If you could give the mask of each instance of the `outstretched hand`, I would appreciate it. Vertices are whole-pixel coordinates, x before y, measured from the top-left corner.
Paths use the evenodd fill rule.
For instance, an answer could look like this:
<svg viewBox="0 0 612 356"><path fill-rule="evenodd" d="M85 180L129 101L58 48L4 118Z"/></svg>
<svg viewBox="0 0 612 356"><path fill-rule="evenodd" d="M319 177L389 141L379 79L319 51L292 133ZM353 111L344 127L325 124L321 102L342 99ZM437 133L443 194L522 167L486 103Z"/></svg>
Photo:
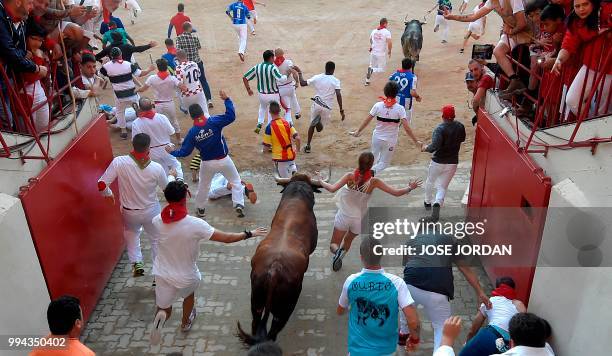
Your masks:
<svg viewBox="0 0 612 356"><path fill-rule="evenodd" d="M220 90L219 95L222 100L225 100L229 98L225 91L224 90Z"/></svg>
<svg viewBox="0 0 612 356"><path fill-rule="evenodd" d="M416 178L418 179L412 179L410 180L408 185L411 190L417 189L418 188L422 186L423 180L420 178Z"/></svg>
<svg viewBox="0 0 612 356"><path fill-rule="evenodd" d="M267 235L268 231L268 229L263 227L259 227L254 230L251 231L252 235L255 237L263 236Z"/></svg>

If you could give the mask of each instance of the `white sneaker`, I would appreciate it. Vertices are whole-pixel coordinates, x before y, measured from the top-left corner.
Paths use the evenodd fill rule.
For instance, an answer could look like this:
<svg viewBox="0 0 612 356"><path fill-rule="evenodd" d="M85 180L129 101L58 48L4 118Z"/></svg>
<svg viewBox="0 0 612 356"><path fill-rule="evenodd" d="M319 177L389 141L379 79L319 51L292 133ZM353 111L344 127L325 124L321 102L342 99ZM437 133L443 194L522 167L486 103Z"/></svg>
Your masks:
<svg viewBox="0 0 612 356"><path fill-rule="evenodd" d="M151 345L156 345L160 344L161 340L161 331L165 323L167 316L166 312L163 310L161 310L156 314L151 331L150 337L150 341Z"/></svg>

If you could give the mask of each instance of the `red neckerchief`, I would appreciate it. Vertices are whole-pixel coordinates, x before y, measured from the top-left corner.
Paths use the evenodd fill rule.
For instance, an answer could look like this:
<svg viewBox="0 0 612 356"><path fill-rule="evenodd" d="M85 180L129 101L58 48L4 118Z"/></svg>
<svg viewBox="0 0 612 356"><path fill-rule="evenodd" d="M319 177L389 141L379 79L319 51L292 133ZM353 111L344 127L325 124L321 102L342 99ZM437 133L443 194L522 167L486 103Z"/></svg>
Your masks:
<svg viewBox="0 0 612 356"><path fill-rule="evenodd" d="M386 28L386 25L380 25L382 26L378 26L377 29L377 30L381 30Z"/></svg>
<svg viewBox="0 0 612 356"><path fill-rule="evenodd" d="M366 171L362 178L361 173L359 169L354 170L354 179L356 187L356 188L360 187L364 183L368 181L372 178L372 170L370 170Z"/></svg>
<svg viewBox="0 0 612 356"><path fill-rule="evenodd" d="M187 216L188 213L186 203L186 198L185 198L179 202L171 202L162 210L161 214L161 218L163 223L167 224L179 221Z"/></svg>
<svg viewBox="0 0 612 356"><path fill-rule="evenodd" d="M22 19L20 19L15 15L11 12L9 8L5 7L5 10L8 16L11 20L14 23L18 23L22 21Z"/></svg>
<svg viewBox="0 0 612 356"><path fill-rule="evenodd" d="M393 98L383 97L382 96L378 98L384 103L385 107L390 108L394 106L397 102L397 98Z"/></svg>
<svg viewBox="0 0 612 356"><path fill-rule="evenodd" d="M119 64L123 63L123 59L114 59L111 61L116 62L120 63Z"/></svg>
<svg viewBox="0 0 612 356"><path fill-rule="evenodd" d="M176 49L173 45L172 47L168 47L167 49L167 53L174 55L176 55L177 50Z"/></svg>
<svg viewBox="0 0 612 356"><path fill-rule="evenodd" d="M156 113L155 110L151 109L152 110L142 111L139 113L139 117L143 117L149 119L153 119Z"/></svg>
<svg viewBox="0 0 612 356"><path fill-rule="evenodd" d="M194 126L202 127L206 125L207 119L204 114L198 118L194 119Z"/></svg>
<svg viewBox="0 0 612 356"><path fill-rule="evenodd" d="M145 168L149 165L151 161L149 155L149 151L148 151L144 153L140 153L135 151L131 151L129 156L136 162L140 169L144 169Z"/></svg>
<svg viewBox="0 0 612 356"><path fill-rule="evenodd" d="M410 71L411 70L406 70L402 68L401 68L397 70L399 73L406 73Z"/></svg>
<svg viewBox="0 0 612 356"><path fill-rule="evenodd" d="M162 80L164 80L171 74L167 71L160 71L157 73L158 77Z"/></svg>
<svg viewBox="0 0 612 356"><path fill-rule="evenodd" d="M507 298L508 299L512 300L516 299L516 293L514 289L514 288L502 283L499 287L495 288L492 292L493 297L494 296L502 296Z"/></svg>
<svg viewBox="0 0 612 356"><path fill-rule="evenodd" d="M285 60L284 56L278 56L274 58L274 63L278 68Z"/></svg>

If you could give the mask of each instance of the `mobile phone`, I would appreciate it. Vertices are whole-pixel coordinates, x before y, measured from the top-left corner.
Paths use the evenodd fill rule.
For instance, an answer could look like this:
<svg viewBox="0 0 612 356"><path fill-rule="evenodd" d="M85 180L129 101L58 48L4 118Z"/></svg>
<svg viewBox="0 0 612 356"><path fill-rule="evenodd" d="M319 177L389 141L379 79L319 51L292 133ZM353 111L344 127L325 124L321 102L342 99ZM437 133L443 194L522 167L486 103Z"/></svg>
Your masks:
<svg viewBox="0 0 612 356"><path fill-rule="evenodd" d="M93 9L93 6L89 5L91 6L86 6L86 10L89 14Z"/></svg>

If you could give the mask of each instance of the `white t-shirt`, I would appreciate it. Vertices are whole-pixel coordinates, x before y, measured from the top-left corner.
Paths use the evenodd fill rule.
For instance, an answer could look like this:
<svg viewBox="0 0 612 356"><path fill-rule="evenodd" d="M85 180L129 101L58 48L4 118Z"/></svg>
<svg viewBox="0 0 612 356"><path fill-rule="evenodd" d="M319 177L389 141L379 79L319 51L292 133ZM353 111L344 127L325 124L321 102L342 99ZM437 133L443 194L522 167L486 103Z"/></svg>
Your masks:
<svg viewBox="0 0 612 356"><path fill-rule="evenodd" d="M172 101L176 94L176 89L181 82L174 76L170 75L165 78L166 79L162 79L156 74L148 77L145 82L146 85L150 86L153 91L154 95L156 101Z"/></svg>
<svg viewBox="0 0 612 356"><path fill-rule="evenodd" d="M510 0L510 2L512 9L513 14L515 14L519 12L524 11L524 7L523 0ZM500 8L503 8L504 2L503 0L487 0L486 4L485 2L485 7L489 9L493 10L499 5Z"/></svg>
<svg viewBox="0 0 612 356"><path fill-rule="evenodd" d="M487 309L483 302L480 307L479 310L483 316L487 317L489 324L499 327L507 331L509 330L509 321L518 311L516 307L510 299L503 297L499 296L495 296L490 298L492 305L492 309Z"/></svg>
<svg viewBox="0 0 612 356"><path fill-rule="evenodd" d="M215 229L203 220L189 215L179 221L167 224L163 223L160 214L152 220L153 225L158 229L159 235L159 243L157 256L153 264L152 271L153 275L162 277L166 281L177 288L185 288L202 279L196 262L199 256L200 249L199 244L200 240L209 240L212 236Z"/></svg>
<svg viewBox="0 0 612 356"><path fill-rule="evenodd" d="M130 209L145 209L155 205L159 204L156 187L165 188L169 182L162 165L152 161L142 170L131 157L126 155L115 157L102 176L99 180L105 183L108 188L116 178L118 182L120 197L120 202L123 207Z"/></svg>
<svg viewBox="0 0 612 356"><path fill-rule="evenodd" d="M373 137L389 142L393 144L397 143L400 123L401 125L401 120L407 120L406 109L398 103L389 108L381 101L375 104L370 111L370 115L377 119L376 126L373 132ZM383 120L394 120L394 122L388 122Z"/></svg>
<svg viewBox="0 0 612 356"><path fill-rule="evenodd" d="M165 152L165 148L161 146L171 142L170 136L174 134L175 131L168 118L162 114L156 113L152 119L138 117L132 124L132 138L140 133L144 133L150 136L151 140L150 146L151 148L151 157L155 151L156 154Z"/></svg>
<svg viewBox="0 0 612 356"><path fill-rule="evenodd" d="M335 76L322 73L314 76L307 80L307 85L314 87L316 95L320 97L327 105L328 107L333 108L334 101L335 95L336 97L335 91L341 89L341 82Z"/></svg>
<svg viewBox="0 0 612 356"><path fill-rule="evenodd" d="M387 51L387 39L391 39L391 34L389 30L385 28L381 29L374 29L371 33L370 38L372 42L371 45L372 51L371 53L378 56L382 56L386 55Z"/></svg>
<svg viewBox="0 0 612 356"><path fill-rule="evenodd" d="M282 80L277 80L277 86L281 86L294 83L294 79L289 70L294 65L292 61L289 59L285 59L282 64L278 67L280 73L284 76L286 76L286 79Z"/></svg>

